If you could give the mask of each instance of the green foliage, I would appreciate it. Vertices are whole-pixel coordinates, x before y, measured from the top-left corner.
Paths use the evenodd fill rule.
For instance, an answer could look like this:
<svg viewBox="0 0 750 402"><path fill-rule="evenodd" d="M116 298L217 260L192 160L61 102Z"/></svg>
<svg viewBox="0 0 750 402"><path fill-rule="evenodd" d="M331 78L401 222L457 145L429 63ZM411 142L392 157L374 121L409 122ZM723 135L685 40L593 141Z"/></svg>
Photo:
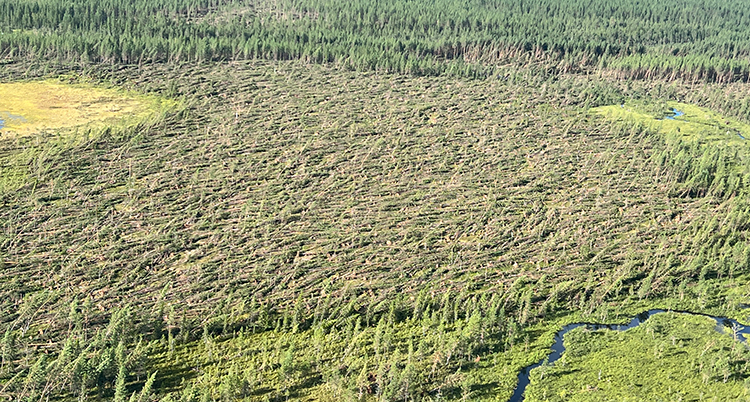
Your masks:
<svg viewBox="0 0 750 402"><path fill-rule="evenodd" d="M422 75L450 74L477 77L490 74L492 66L512 60L527 63L543 62L550 71L570 72L589 67L613 69L626 78L682 78L723 82L749 80L750 64L745 57L750 51L747 32L749 11L746 2L699 1L635 2L625 0L596 2L539 0L528 2L501 0L496 2L439 0L424 2L411 0L303 1L297 0L244 2L239 0L90 0L79 2L50 0L0 1L0 56L68 61L140 64L154 61L175 63L238 60L299 60L309 63L334 63L351 68Z"/></svg>

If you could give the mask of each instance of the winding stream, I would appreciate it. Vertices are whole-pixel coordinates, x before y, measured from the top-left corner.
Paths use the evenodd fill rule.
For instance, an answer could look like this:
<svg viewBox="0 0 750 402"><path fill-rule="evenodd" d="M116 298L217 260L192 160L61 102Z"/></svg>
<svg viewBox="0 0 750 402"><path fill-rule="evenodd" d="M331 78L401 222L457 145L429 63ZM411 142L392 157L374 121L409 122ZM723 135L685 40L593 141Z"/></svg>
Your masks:
<svg viewBox="0 0 750 402"><path fill-rule="evenodd" d="M564 335L568 332L576 328L584 326L592 330L608 329L611 330L621 331L636 327L653 315L667 312L667 310L657 309L652 309L637 315L627 324L606 324L576 323L567 325L555 334L555 341L551 348L552 352L547 357L550 364L560 359L565 349L563 342ZM737 338L742 342L746 342L746 335L750 335L750 327L744 327L733 319L683 311L671 311L678 313L713 318L717 324L716 331L723 333L725 327L731 328L735 327L741 328L737 334ZM520 402L524 400L524 392L530 381L530 372L531 370L544 364L545 359L524 368L518 375L518 384L509 402Z"/></svg>

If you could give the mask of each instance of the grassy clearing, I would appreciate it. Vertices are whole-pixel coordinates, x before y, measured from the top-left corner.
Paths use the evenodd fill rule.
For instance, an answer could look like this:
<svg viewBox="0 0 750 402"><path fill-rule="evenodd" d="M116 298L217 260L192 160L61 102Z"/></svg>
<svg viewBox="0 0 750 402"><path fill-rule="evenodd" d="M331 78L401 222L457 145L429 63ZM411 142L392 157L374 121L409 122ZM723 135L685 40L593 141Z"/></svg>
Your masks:
<svg viewBox="0 0 750 402"><path fill-rule="evenodd" d="M699 400L744 401L750 397L750 381L748 375L750 356L746 345L734 340L729 329L723 334L717 333L715 321L709 318L673 313L657 314L640 326L624 332L601 330L592 332L580 327L565 336L566 352L562 359L552 366L542 366L531 372L531 383L526 392L526 401L586 401Z"/></svg>
<svg viewBox="0 0 750 402"><path fill-rule="evenodd" d="M636 122L663 133L682 138L687 141L711 142L726 143L736 146L748 146L743 138L750 138L750 124L740 121L735 118L723 115L707 108L685 103L673 101L667 101L659 103L629 102L619 105L604 106L592 108L592 112L616 121L629 121ZM683 115L671 118L672 110L681 111Z"/></svg>
<svg viewBox="0 0 750 402"><path fill-rule="evenodd" d="M207 394L213 399L275 400L290 398L301 400L384 400L399 399L411 394L449 399L468 398L475 400L506 400L515 387L517 373L520 369L541 359L557 327L572 317L557 318L530 328L527 332L537 334L533 339L521 331L506 339L498 339L497 335L482 329L482 346L464 357L467 339L476 323L469 318L447 323L437 314L427 313L420 318L394 324L383 320L369 327L361 317L341 327L320 325L306 331L294 332L276 330L257 333L244 329L224 337L215 337L205 334L202 339L175 347L165 337L152 356L150 370L161 372L161 380L167 390L171 383L176 389L170 397L177 399L191 393Z"/></svg>
<svg viewBox="0 0 750 402"><path fill-rule="evenodd" d="M107 89L85 84L68 84L53 80L43 81L0 83L0 118L5 120L4 128L0 129L1 140L26 136L70 131L73 127L100 128L139 123L161 113L165 109L175 106L175 102L164 99L128 93L114 89Z"/></svg>

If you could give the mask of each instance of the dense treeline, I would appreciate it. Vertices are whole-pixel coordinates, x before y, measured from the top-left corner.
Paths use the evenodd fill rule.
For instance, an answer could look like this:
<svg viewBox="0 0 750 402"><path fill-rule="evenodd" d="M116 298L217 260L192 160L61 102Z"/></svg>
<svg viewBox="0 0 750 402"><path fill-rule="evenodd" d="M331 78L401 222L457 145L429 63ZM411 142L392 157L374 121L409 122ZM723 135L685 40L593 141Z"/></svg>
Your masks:
<svg viewBox="0 0 750 402"><path fill-rule="evenodd" d="M416 74L441 74L484 75L488 66L512 61L543 61L549 68L566 71L592 67L613 68L630 77L676 77L723 82L748 80L750 68L746 57L750 54L750 3L743 1L729 3L716 0L673 0L658 2L551 0L519 1L450 1L359 0L354 2L316 1L165 0L157 1L94 0L83 2L43 0L18 1L4 0L0 4L0 57L57 58L64 61L86 61L126 63L245 59L304 60L317 63L338 63L359 69L406 72Z"/></svg>

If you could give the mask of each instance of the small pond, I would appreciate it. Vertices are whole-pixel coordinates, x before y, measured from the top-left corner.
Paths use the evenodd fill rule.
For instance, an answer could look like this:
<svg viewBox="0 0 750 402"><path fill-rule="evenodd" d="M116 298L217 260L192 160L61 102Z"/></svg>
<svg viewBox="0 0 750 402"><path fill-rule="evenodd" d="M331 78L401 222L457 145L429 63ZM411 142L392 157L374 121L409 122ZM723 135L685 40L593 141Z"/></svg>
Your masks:
<svg viewBox="0 0 750 402"><path fill-rule="evenodd" d="M677 110L673 108L670 108L670 110L669 114L664 117L667 119L673 120L676 118L684 115L685 113L681 111Z"/></svg>

